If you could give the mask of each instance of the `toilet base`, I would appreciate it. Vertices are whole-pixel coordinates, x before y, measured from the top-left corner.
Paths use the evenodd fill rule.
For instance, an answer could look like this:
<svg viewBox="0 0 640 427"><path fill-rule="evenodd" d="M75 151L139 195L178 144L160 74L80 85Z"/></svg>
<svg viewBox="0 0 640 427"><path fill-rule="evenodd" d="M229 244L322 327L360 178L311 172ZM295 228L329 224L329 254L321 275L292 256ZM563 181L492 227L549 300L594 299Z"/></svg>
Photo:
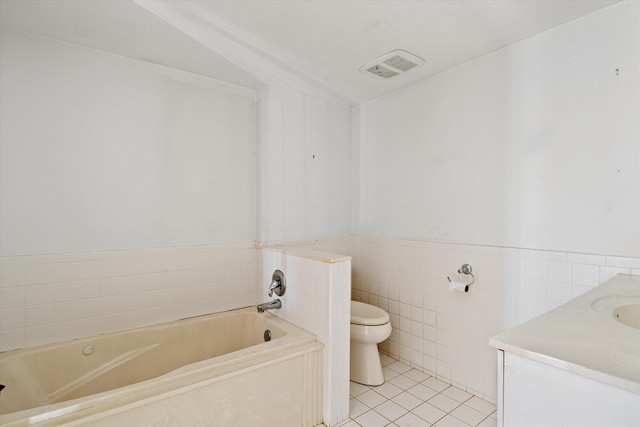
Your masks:
<svg viewBox="0 0 640 427"><path fill-rule="evenodd" d="M373 343L363 343L351 341L350 346L350 380L362 384L372 386L378 386L384 384L384 378L377 344Z"/></svg>

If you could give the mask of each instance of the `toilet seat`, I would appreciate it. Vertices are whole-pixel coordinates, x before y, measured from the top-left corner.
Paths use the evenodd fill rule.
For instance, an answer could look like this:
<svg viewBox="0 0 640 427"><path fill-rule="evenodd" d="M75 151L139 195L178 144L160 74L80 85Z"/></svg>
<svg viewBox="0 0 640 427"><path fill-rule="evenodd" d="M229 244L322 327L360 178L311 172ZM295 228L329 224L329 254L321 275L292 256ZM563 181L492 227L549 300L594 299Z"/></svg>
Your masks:
<svg viewBox="0 0 640 427"><path fill-rule="evenodd" d="M383 325L389 322L390 318L387 312L377 307L367 304L355 301L351 301L351 319L350 323L353 324L367 326L374 326Z"/></svg>

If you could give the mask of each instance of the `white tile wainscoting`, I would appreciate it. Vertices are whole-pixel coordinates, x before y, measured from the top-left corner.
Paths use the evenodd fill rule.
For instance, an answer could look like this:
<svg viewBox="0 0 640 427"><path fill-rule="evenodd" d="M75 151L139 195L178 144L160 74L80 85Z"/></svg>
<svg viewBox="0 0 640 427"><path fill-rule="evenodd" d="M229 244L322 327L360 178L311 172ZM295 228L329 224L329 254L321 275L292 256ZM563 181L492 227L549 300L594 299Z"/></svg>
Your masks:
<svg viewBox="0 0 640 427"><path fill-rule="evenodd" d="M352 299L375 305L389 312L393 328L391 338L380 345L381 351L440 380L494 403L496 398L496 373L495 350L489 347L488 341L491 336L541 314L585 292L619 273L640 275L640 258L471 245L451 244L377 237L354 236L313 242L299 242L303 246L352 255ZM471 263L476 280L469 293L449 292L446 276L462 281L466 279L456 273L463 263Z"/></svg>
<svg viewBox="0 0 640 427"><path fill-rule="evenodd" d="M210 313L223 311L255 304L256 262L255 242L246 243L92 252L69 254L5 257L0 258L0 351L33 346L118 331Z"/></svg>
<svg viewBox="0 0 640 427"><path fill-rule="evenodd" d="M374 237L348 236L318 241L293 242L286 245L352 256L351 298L381 307L389 312L394 330L390 338L380 346L381 351L420 371L491 402L496 400L495 351L488 346L488 338L565 302L619 273L640 274L640 258L440 243ZM0 258L0 350L7 350L88 336L256 304L264 301L264 289L275 265L257 263L255 242L245 243L18 257ZM305 262L290 265L288 278L303 285L291 288L286 308L298 307L292 321L326 341L332 329L318 320L336 308L331 297L317 304L321 282L326 279L322 268L309 266ZM472 264L477 281L468 294L448 292L446 276L462 280L455 271L464 263ZM332 375L340 376L339 366L332 366Z"/></svg>
<svg viewBox="0 0 640 427"><path fill-rule="evenodd" d="M280 247L266 247L261 250L262 282L258 287L258 299L262 301L273 299L266 295L273 271L277 269L282 270L285 275L287 285L285 294L281 296L282 308L271 312L276 315L316 335L319 341L324 344L323 418L326 425L335 426L348 418L349 410L349 361L351 270L351 257L306 250L301 247Z"/></svg>

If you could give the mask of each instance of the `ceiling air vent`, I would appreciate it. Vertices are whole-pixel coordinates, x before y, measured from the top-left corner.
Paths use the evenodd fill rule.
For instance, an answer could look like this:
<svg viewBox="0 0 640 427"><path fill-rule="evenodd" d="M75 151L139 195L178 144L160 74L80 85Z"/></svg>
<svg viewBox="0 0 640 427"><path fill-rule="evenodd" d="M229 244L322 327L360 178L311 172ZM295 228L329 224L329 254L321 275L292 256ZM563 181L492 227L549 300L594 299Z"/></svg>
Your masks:
<svg viewBox="0 0 640 427"><path fill-rule="evenodd" d="M359 70L363 72L370 73L376 76L387 79L398 75L408 71L420 64L424 63L424 60L410 53L403 50L396 50L386 54L379 58L359 68Z"/></svg>

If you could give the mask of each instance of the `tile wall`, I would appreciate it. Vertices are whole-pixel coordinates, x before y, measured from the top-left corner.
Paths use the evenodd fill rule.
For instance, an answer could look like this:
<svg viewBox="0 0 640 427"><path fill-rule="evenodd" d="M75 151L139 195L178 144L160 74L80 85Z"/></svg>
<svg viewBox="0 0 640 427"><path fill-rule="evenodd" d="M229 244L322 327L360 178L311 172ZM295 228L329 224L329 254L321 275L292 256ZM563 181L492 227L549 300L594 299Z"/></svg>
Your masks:
<svg viewBox="0 0 640 427"><path fill-rule="evenodd" d="M496 395L496 371L495 350L488 346L488 339L492 336L555 307L607 280L617 273L640 274L640 259L599 255L448 244L392 239L355 237L352 242L353 270L352 298L378 306L390 312L393 329L390 339L381 345L381 350L448 383L495 403ZM446 276L462 282L466 278L456 272L464 262L471 264L477 281L468 293L449 291Z"/></svg>
<svg viewBox="0 0 640 427"><path fill-rule="evenodd" d="M252 243L0 258L0 351L88 336L267 302L266 287L275 268L282 268L291 284L285 298L281 316L314 333L327 346L325 364L328 381L348 378L347 365L336 363L335 352L348 350L348 305L342 305L351 298L379 306L390 313L393 329L390 339L380 346L383 352L439 379L495 403L496 393L495 351L488 346L489 337L553 308L594 287L618 273L640 275L640 258L436 243L430 242L356 236L288 244L300 250L312 249L353 256L349 262L326 263L271 251L257 251ZM455 280L465 280L456 271L464 263L472 264L477 281L468 294L448 291L446 275ZM340 402L348 402L348 385L324 388L325 402L333 402L335 420L341 416Z"/></svg>
<svg viewBox="0 0 640 427"><path fill-rule="evenodd" d="M261 252L262 280L258 287L258 300L268 301L276 297L268 297L267 290L274 270L279 269L285 274L287 286L285 294L279 297L282 301L282 308L271 312L276 315L316 335L324 345L323 418L326 425L333 426L349 418L349 355L351 272L351 257L337 256L331 254L305 251L300 248L264 248Z"/></svg>
<svg viewBox="0 0 640 427"><path fill-rule="evenodd" d="M73 254L9 257L0 257L0 351L26 347L117 331L255 304L256 262L255 242L245 243L130 250L92 252Z"/></svg>
<svg viewBox="0 0 640 427"><path fill-rule="evenodd" d="M619 273L640 275L640 258L469 245L450 244L398 239L355 236L351 238L340 238L294 243L302 247L319 249L352 256L352 299L376 305L389 312L393 328L391 338L379 346L382 352L438 378L494 403L496 398L496 371L495 350L488 346L488 339L496 334L545 312L589 290ZM458 281L467 280L456 272L464 262L472 265L476 283L469 293L449 292L446 276Z"/></svg>

